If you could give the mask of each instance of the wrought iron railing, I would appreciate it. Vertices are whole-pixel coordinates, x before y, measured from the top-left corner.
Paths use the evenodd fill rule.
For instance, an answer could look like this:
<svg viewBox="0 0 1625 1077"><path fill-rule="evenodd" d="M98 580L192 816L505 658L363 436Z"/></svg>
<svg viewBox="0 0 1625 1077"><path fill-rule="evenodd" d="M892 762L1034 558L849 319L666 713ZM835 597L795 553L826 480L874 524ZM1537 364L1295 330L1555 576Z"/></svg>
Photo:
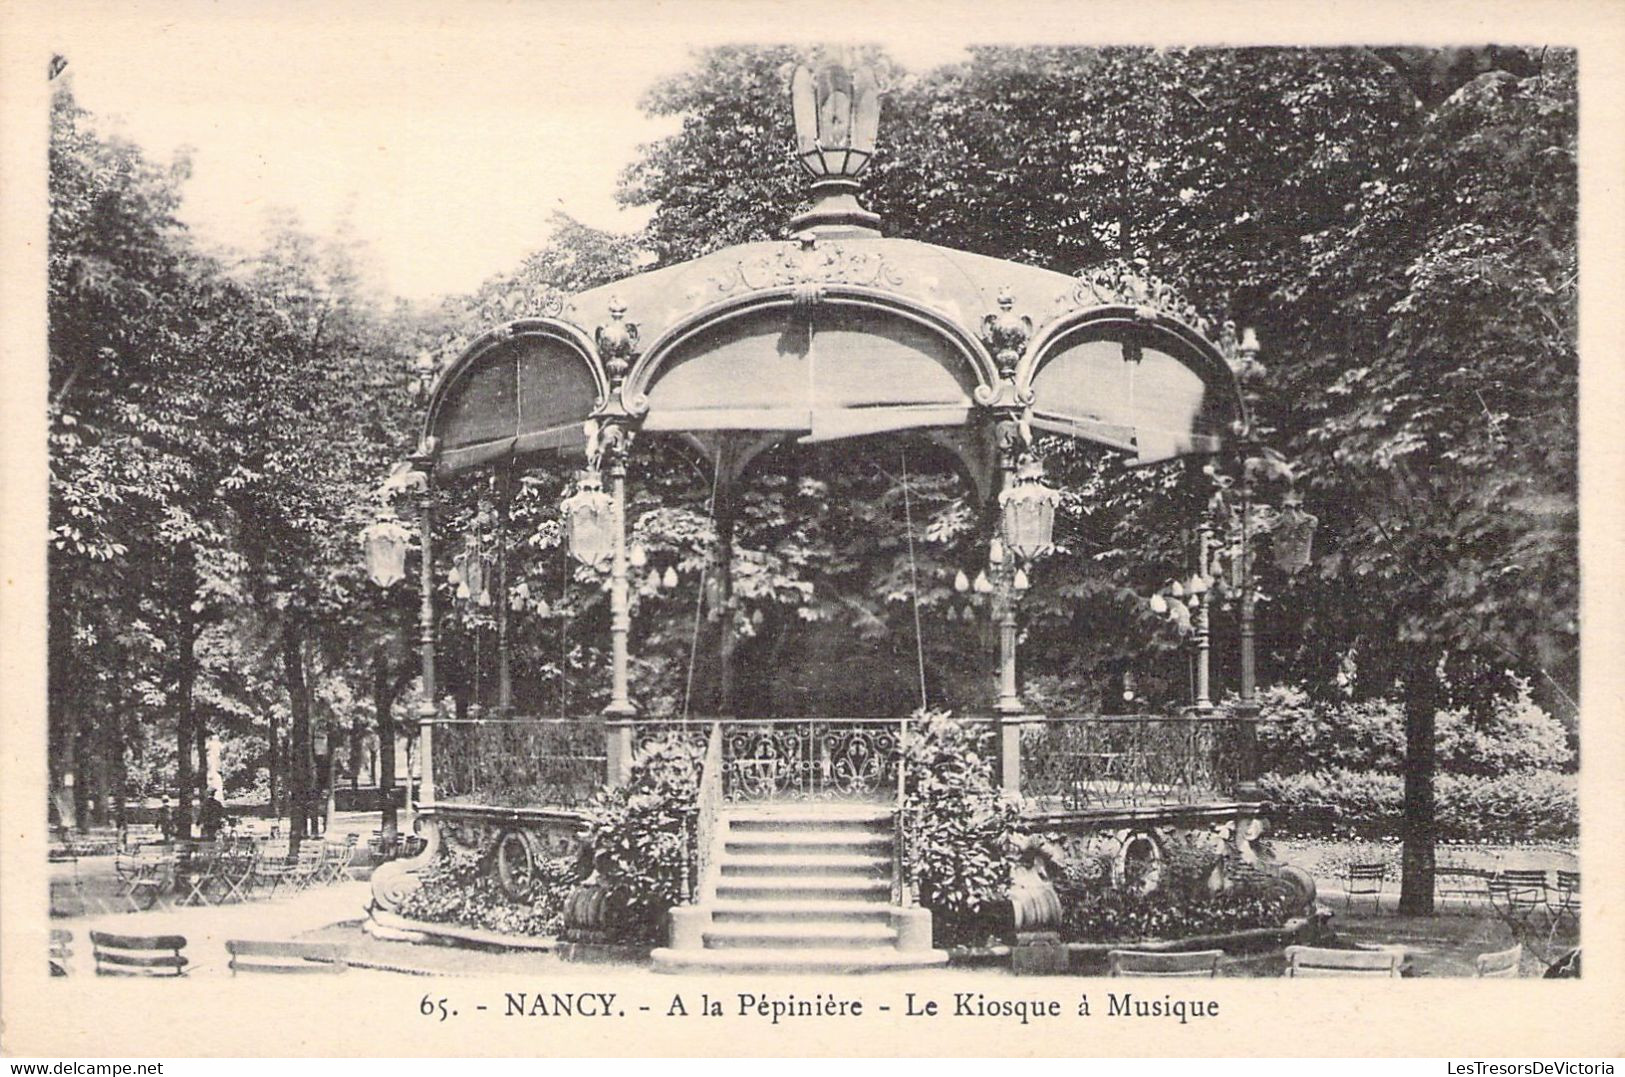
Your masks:
<svg viewBox="0 0 1625 1077"><path fill-rule="evenodd" d="M652 744L670 740L685 741L699 751L706 750L713 720L698 718L685 721L676 719L652 719L640 718L634 722L633 746L634 752L641 752Z"/></svg>
<svg viewBox="0 0 1625 1077"><path fill-rule="evenodd" d="M702 764L689 841L684 889L688 902L695 905L701 901L701 895L710 865L719 813L722 802L722 730L719 722L709 724L706 752Z"/></svg>
<svg viewBox="0 0 1625 1077"><path fill-rule="evenodd" d="M1174 717L1145 715L1049 717L1023 726L1021 737L1021 793L1038 807L1065 810L1191 804L1234 795L1246 775L1251 718L1192 714Z"/></svg>
<svg viewBox="0 0 1625 1077"><path fill-rule="evenodd" d="M722 770L724 799L731 801L772 800L820 801L847 800L891 801L896 795L900 739L900 720L877 719L774 719L726 721L722 730Z"/></svg>
<svg viewBox="0 0 1625 1077"><path fill-rule="evenodd" d="M505 807L578 807L588 802L607 780L607 755L603 722L593 719L542 719L507 717L485 717L466 719L438 719L434 725L434 774L438 802Z"/></svg>

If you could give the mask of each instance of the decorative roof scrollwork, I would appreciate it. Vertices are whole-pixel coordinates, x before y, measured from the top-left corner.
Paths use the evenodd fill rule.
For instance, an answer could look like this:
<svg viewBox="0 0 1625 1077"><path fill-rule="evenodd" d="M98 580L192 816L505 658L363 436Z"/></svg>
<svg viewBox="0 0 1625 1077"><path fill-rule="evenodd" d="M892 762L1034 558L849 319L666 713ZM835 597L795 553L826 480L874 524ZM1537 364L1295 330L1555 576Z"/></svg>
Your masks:
<svg viewBox="0 0 1625 1077"><path fill-rule="evenodd" d="M814 284L836 284L894 289L901 287L905 280L881 252L849 249L838 243L821 243L809 234L800 241L785 242L776 253L740 259L717 274L710 276L691 295L691 299L700 302L741 292Z"/></svg>
<svg viewBox="0 0 1625 1077"><path fill-rule="evenodd" d="M1142 263L1116 259L1082 272L1072 287L1056 298L1056 317L1074 310L1100 306L1130 306L1148 316L1165 316L1181 322L1206 336L1211 336L1213 327L1209 319L1205 317L1170 284L1150 273Z"/></svg>

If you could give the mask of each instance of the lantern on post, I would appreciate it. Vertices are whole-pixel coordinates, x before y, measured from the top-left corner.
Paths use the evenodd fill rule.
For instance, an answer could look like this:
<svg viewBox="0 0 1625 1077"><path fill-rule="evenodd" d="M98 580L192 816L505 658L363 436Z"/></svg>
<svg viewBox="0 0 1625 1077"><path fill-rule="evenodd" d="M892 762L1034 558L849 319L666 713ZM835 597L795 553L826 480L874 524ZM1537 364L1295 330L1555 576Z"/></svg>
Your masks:
<svg viewBox="0 0 1625 1077"><path fill-rule="evenodd" d="M1294 492L1288 494L1283 501L1283 508L1272 529L1275 564L1288 574L1295 574L1308 566L1311 558L1313 536L1318 525L1318 517L1301 510L1301 497Z"/></svg>
<svg viewBox="0 0 1625 1077"><path fill-rule="evenodd" d="M813 208L794 219L790 227L796 232L815 227L844 229L856 234L876 234L880 219L857 202L858 181L873 157L878 129L881 90L875 72L870 66L825 62L814 68L798 66L791 81L792 108L797 137L797 159L812 181Z"/></svg>
<svg viewBox="0 0 1625 1077"><path fill-rule="evenodd" d="M406 556L410 541L411 534L392 513L385 511L361 533L361 540L367 572L373 583L382 588L389 588L404 578Z"/></svg>
<svg viewBox="0 0 1625 1077"><path fill-rule="evenodd" d="M570 554L583 564L600 568L610 557L614 548L613 499L603 489L599 474L595 469L580 473L577 491L561 503Z"/></svg>
<svg viewBox="0 0 1625 1077"><path fill-rule="evenodd" d="M1028 456L1018 467L1014 484L1002 492L999 497L1002 520L1003 547L1014 553L1020 561L1029 562L1053 550L1053 530L1056 508L1060 501L1060 493L1043 483L1043 467L1036 457Z"/></svg>

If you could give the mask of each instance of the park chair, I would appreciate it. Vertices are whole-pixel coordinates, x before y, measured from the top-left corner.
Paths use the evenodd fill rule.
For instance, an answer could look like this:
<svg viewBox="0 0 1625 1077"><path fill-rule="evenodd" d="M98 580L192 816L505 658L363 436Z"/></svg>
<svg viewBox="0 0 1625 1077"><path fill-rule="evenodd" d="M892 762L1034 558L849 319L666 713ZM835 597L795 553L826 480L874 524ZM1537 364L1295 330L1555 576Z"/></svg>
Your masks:
<svg viewBox="0 0 1625 1077"><path fill-rule="evenodd" d="M358 835L351 832L343 843L330 843L328 847L328 857L324 866L322 881L326 883L333 883L349 877L348 873L355 857L358 845Z"/></svg>
<svg viewBox="0 0 1625 1077"><path fill-rule="evenodd" d="M295 885L297 861L283 849L275 850L267 847L260 850L250 882L250 887L263 889L267 896L274 897L278 889L286 885Z"/></svg>
<svg viewBox="0 0 1625 1077"><path fill-rule="evenodd" d="M1468 907L1478 900L1489 901L1487 882L1492 873L1488 870L1461 865L1440 865L1435 870L1434 875L1436 892L1439 898L1460 898Z"/></svg>
<svg viewBox="0 0 1625 1077"><path fill-rule="evenodd" d="M1213 978L1217 976L1218 963L1223 954L1223 950L1212 950L1185 952L1153 952L1126 950L1111 950L1108 955L1110 964L1109 975L1113 977L1127 976L1149 978Z"/></svg>
<svg viewBox="0 0 1625 1077"><path fill-rule="evenodd" d="M215 903L210 893L217 872L222 850L214 843L200 843L189 848L178 861L177 880L185 885L185 894L178 899L177 905L206 905ZM180 892L181 886L177 884L176 893Z"/></svg>
<svg viewBox="0 0 1625 1077"><path fill-rule="evenodd" d="M1524 948L1521 943L1504 950L1478 955L1475 962L1475 975L1480 978L1515 978L1519 976L1519 969Z"/></svg>
<svg viewBox="0 0 1625 1077"><path fill-rule="evenodd" d="M347 949L340 944L301 942L231 939L226 944L230 959L229 966L234 976L239 973L308 974L339 974L348 970Z"/></svg>
<svg viewBox="0 0 1625 1077"><path fill-rule="evenodd" d="M1346 950L1294 945L1286 948L1285 952L1288 962L1284 975L1289 978L1332 977L1347 976L1377 978L1399 978L1407 956L1402 949L1365 950Z"/></svg>
<svg viewBox="0 0 1625 1077"><path fill-rule="evenodd" d="M1374 909L1380 912L1382 888L1386 873L1386 864L1379 862L1372 863L1354 863L1349 865L1346 876L1345 907L1350 907L1355 897L1372 897L1374 901Z"/></svg>
<svg viewBox="0 0 1625 1077"><path fill-rule="evenodd" d="M164 846L143 848L132 854L119 854L115 859L115 872L122 888L125 899L135 911L144 911L152 908L162 894L173 886L175 880L176 862L172 851Z"/></svg>
<svg viewBox="0 0 1625 1077"><path fill-rule="evenodd" d="M239 839L224 848L215 859L212 873L208 883L217 904L233 900L241 902L247 899L254 878L259 851L258 846L252 841Z"/></svg>
<svg viewBox="0 0 1625 1077"><path fill-rule="evenodd" d="M1488 880L1487 885L1492 907L1514 928L1525 926L1534 913L1546 905L1546 872L1542 870L1509 869L1498 872Z"/></svg>
<svg viewBox="0 0 1625 1077"><path fill-rule="evenodd" d="M189 961L182 953L187 944L186 937L175 935L151 936L133 936L91 931L96 974L100 976L117 975L179 977L186 973Z"/></svg>
<svg viewBox="0 0 1625 1077"><path fill-rule="evenodd" d="M69 975L69 966L72 956L72 948L73 932L61 929L52 929L50 933L49 952L49 974L55 978Z"/></svg>
<svg viewBox="0 0 1625 1077"><path fill-rule="evenodd" d="M292 881L297 891L302 891L318 881L323 870L326 842L314 839L305 839L301 844L294 866Z"/></svg>
<svg viewBox="0 0 1625 1077"><path fill-rule="evenodd" d="M1547 892L1548 913L1554 926L1567 916L1578 926L1581 908L1580 875L1578 871L1560 870L1555 872L1555 886Z"/></svg>

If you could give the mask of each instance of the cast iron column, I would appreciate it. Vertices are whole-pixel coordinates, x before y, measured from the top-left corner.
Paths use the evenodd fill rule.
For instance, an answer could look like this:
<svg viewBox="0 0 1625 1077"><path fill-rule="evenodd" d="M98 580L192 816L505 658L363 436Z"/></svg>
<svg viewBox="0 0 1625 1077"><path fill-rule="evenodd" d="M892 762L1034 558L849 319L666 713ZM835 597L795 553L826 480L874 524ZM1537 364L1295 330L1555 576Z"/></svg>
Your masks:
<svg viewBox="0 0 1625 1077"><path fill-rule="evenodd" d="M610 702L604 709L604 714L626 716L635 715L636 709L629 697L629 659L628 646L630 626L626 524L626 476L630 431L620 424L610 424L604 430L603 454L611 480L613 544L612 548L611 583L612 684Z"/></svg>
<svg viewBox="0 0 1625 1077"><path fill-rule="evenodd" d="M498 710L505 715L512 709L512 687L509 631L510 625L508 555L508 533L511 509L512 487L511 465L501 470L497 522L497 552L498 600L497 617L498 641Z"/></svg>
<svg viewBox="0 0 1625 1077"><path fill-rule="evenodd" d="M1245 705L1251 705L1255 702L1256 686L1254 603L1251 559L1251 475L1247 460L1243 457L1240 484L1241 520L1241 592L1239 606L1241 660L1240 681L1240 702Z"/></svg>
<svg viewBox="0 0 1625 1077"><path fill-rule="evenodd" d="M419 637L422 696L419 705L420 764L422 773L419 800L422 805L432 805L435 799L435 790L432 760L433 723L437 713L435 657L435 625L433 543L433 463L432 449L416 460L425 477L420 506L420 529L421 533Z"/></svg>
<svg viewBox="0 0 1625 1077"><path fill-rule="evenodd" d="M994 605L999 627L999 664L997 710L1004 714L1018 714L1026 710L1018 692L1017 671L1017 628L1015 578L1016 569L1014 553L1009 548L1009 536L1005 534L1004 515L995 499L996 524L995 531L1003 551L1000 563L995 566L995 587ZM1012 489L1023 443L1018 425L1014 419L1004 418L996 426L998 457L1001 476L1001 491Z"/></svg>
<svg viewBox="0 0 1625 1077"><path fill-rule="evenodd" d="M1197 595L1198 603L1193 620L1195 643L1195 708L1205 711L1212 709L1210 678L1210 629L1209 590L1203 589ZM1210 534L1208 526L1204 523L1198 530L1197 541L1197 561L1196 576L1206 579L1206 569L1210 552Z"/></svg>

